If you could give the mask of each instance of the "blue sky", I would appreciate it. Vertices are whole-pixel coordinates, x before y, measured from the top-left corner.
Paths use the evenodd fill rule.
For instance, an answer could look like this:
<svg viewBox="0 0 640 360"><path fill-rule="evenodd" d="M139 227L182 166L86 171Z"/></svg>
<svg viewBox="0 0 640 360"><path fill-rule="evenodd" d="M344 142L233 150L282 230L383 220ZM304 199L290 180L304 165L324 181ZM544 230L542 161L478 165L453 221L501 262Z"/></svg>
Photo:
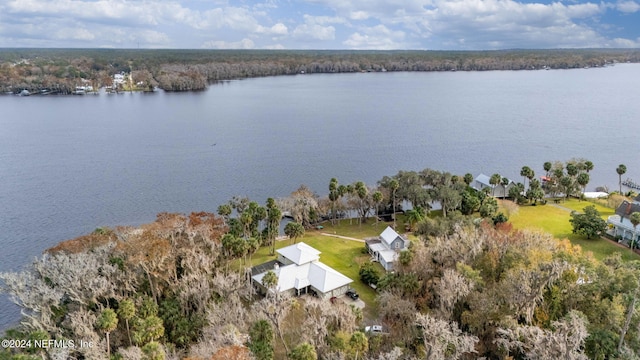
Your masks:
<svg viewBox="0 0 640 360"><path fill-rule="evenodd" d="M640 48L640 0L573 0L567 1L455 0L277 0L251 1L195 0L0 0L0 47L145 48L233 49L379 49L480 50L526 48Z"/></svg>

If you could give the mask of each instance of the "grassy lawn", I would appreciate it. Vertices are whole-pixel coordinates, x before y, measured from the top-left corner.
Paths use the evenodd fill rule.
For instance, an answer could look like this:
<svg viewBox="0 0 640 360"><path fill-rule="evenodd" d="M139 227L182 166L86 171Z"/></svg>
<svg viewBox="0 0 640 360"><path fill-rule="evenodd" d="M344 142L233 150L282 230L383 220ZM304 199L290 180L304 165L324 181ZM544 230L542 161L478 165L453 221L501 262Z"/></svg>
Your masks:
<svg viewBox="0 0 640 360"><path fill-rule="evenodd" d="M322 232L361 239L378 236L388 225L387 223L381 221L377 223L374 219L368 219L366 223L359 224L357 219L339 219L334 226L330 221L322 222L323 229L318 230L317 233ZM312 233L315 231L307 231Z"/></svg>
<svg viewBox="0 0 640 360"><path fill-rule="evenodd" d="M580 245L586 251L591 251L597 259L602 259L614 253L619 252L624 260L640 260L640 256L636 255L628 249L619 247L605 239L587 239L572 233L572 228L569 222L570 216L570 210L582 211L584 207L591 205L595 205L597 210L601 213L604 219L613 214L615 210L603 206L586 201L580 201L576 199L570 199L558 204L561 208L549 204L541 206L521 206L517 212L511 215L509 221L513 224L514 228L524 229L525 228L540 229L551 234L555 237L560 239L567 238L574 244Z"/></svg>
<svg viewBox="0 0 640 360"><path fill-rule="evenodd" d="M593 205L600 213L605 219L609 216L614 214L615 210L594 202L588 201L581 201L577 199L569 199L566 201L560 202L558 205L575 211L582 212L585 207Z"/></svg>

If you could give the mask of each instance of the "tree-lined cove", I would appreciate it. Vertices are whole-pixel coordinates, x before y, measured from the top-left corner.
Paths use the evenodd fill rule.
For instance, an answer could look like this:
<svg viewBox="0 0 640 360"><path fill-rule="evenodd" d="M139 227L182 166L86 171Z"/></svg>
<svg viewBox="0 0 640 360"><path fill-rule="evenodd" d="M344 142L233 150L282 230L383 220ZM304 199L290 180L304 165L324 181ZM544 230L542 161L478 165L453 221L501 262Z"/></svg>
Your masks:
<svg viewBox="0 0 640 360"><path fill-rule="evenodd" d="M155 93L92 97L1 97L2 123L3 204L2 271L16 270L43 249L83 233L92 233L57 247L25 273L3 276L5 285L17 294L30 318L25 328L7 335L14 338L78 338L98 345L70 351L100 358L108 353L123 358L213 357L255 353L266 358L306 358L338 356L349 358L407 358L423 356L461 358L512 356L545 358L623 358L639 349L637 304L638 265L629 249L594 235L591 240L570 222L591 203L571 198L586 189L620 190L625 176L636 177L638 166L628 154L638 154L638 97L630 80L640 72L639 66L622 64L601 69L527 72L353 74L300 76L225 83L201 93L179 94ZM353 285L366 305L361 312L329 301L252 293L242 269L273 259L274 250L301 240L322 251L321 261L355 280ZM362 242L325 236L321 232L360 239L379 235L386 225L395 226L401 232L412 232L412 250L402 253L396 272L387 274L376 264L370 264ZM289 234L292 240L276 241L276 220L284 213L294 218L278 235ZM382 323L385 336L364 333L365 326ZM469 189L481 173L489 186L483 191ZM601 216L613 215L613 208L593 204ZM518 231L534 226L554 236ZM376 292L360 280L362 272L369 283L378 281ZM384 216L401 205L407 212ZM595 252L593 257L571 243ZM4 299L1 310L12 309ZM66 282L81 277L87 282Z"/></svg>

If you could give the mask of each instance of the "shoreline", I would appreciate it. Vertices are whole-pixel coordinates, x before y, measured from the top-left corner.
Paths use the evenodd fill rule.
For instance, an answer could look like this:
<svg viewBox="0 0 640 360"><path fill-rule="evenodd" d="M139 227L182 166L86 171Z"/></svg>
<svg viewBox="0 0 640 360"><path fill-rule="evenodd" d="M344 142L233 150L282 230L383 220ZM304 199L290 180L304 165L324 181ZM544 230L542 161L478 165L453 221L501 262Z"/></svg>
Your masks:
<svg viewBox="0 0 640 360"><path fill-rule="evenodd" d="M0 49L0 65L11 70L4 73L0 72L0 78L4 78L4 83L0 83L0 94L27 92L36 93L46 89L71 95L80 87L90 85L94 88L113 86L136 87L150 89L157 87L166 91L200 91L219 81L286 75L328 73L397 72L498 71L577 69L604 67L619 63L640 63L640 49L560 49L473 51L362 51L326 50L236 51L124 50L105 52L98 49Z"/></svg>

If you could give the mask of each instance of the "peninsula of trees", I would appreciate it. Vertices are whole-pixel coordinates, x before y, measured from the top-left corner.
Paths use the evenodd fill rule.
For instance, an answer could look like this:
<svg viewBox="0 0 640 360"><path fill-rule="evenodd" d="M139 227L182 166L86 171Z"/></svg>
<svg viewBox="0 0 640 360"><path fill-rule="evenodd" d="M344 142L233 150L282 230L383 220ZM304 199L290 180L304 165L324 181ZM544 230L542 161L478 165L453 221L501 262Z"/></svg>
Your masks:
<svg viewBox="0 0 640 360"><path fill-rule="evenodd" d="M18 93L26 89L29 93L72 94L78 86L90 85L94 89L113 86L113 75L123 73L130 74L132 83L137 85L139 89L153 89L157 87L169 91L185 91L202 90L210 83L217 81L255 77L298 74L385 71L463 71L565 69L604 66L621 62L640 62L640 50L604 49L560 50L445 51L365 51L307 50L120 50L97 49L0 49L0 93Z"/></svg>
<svg viewBox="0 0 640 360"><path fill-rule="evenodd" d="M489 178L490 186L477 190L471 173L461 176L436 170L404 171L383 178L373 187L361 181L342 183L334 177L328 181L328 194L320 197L304 185L282 199L268 198L264 204L239 196L218 207L216 213L159 214L154 222L137 227L100 228L90 234L58 244L21 273L0 273L0 288L23 308L21 326L7 332L0 349L0 359L291 359L295 360L346 359L390 360L395 359L636 359L640 348L640 260L623 261L618 253L600 260L571 243L540 232L513 229L504 211L515 203L537 209L556 209L555 204L544 205L544 192L562 202L566 195L578 194L593 164L586 160L574 160L543 164L545 185L536 179L534 169L525 165L520 172L523 180L510 195L505 191L510 181L496 173ZM281 219L284 214L292 219L284 230L294 243L300 236L334 252L332 261L346 271L358 271L362 298L369 296L364 310L311 296L293 297L272 287L265 296L257 294L250 280L251 264L274 253ZM413 232L410 249L399 253L395 272L387 272L370 260L363 243L320 234L327 229L376 234L390 224ZM68 339L93 344L85 347L33 346L49 340L63 342ZM369 333L364 325L383 324L382 333ZM261 283L267 288L278 281L271 276ZM442 213L429 210L432 203L440 203ZM513 200L498 201L493 195L498 193ZM410 204L412 209L402 212L402 204Z"/></svg>

